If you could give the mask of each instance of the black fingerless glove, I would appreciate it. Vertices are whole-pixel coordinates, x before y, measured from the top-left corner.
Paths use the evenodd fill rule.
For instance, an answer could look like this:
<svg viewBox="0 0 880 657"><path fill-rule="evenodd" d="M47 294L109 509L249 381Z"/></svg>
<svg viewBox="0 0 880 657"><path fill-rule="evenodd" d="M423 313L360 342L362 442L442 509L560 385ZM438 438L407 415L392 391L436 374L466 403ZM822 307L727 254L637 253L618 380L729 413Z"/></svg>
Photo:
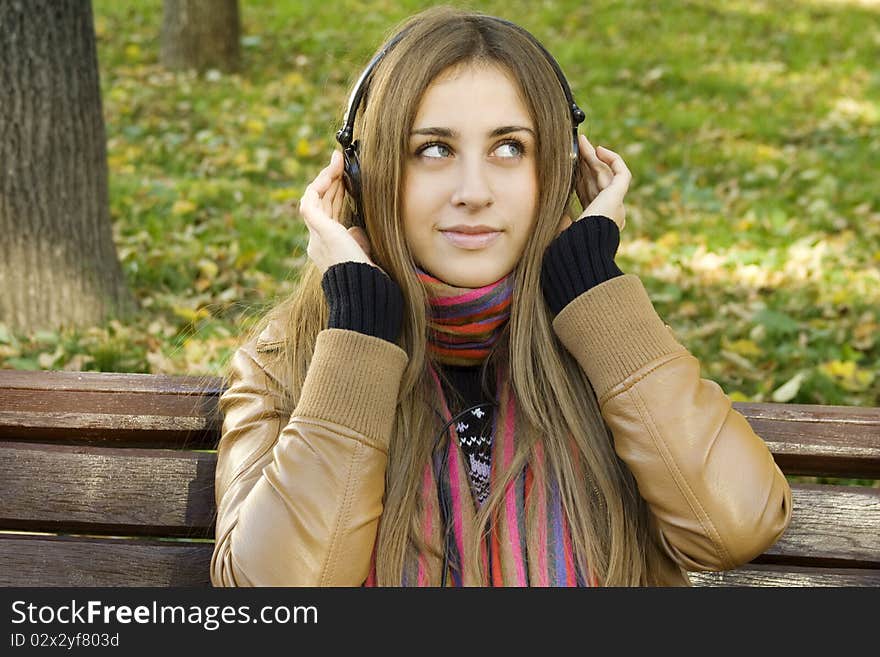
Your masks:
<svg viewBox="0 0 880 657"><path fill-rule="evenodd" d="M350 261L333 265L325 271L321 283L329 308L328 328L339 328L351 330L378 337L394 343L399 339L403 312L403 296L398 284L378 268L367 263Z"/></svg>
<svg viewBox="0 0 880 657"><path fill-rule="evenodd" d="M542 291L554 317L569 303L582 293L609 279L623 274L614 261L619 244L620 235L618 225L608 217L595 215L580 219L567 228L551 242L544 255L541 277Z"/></svg>

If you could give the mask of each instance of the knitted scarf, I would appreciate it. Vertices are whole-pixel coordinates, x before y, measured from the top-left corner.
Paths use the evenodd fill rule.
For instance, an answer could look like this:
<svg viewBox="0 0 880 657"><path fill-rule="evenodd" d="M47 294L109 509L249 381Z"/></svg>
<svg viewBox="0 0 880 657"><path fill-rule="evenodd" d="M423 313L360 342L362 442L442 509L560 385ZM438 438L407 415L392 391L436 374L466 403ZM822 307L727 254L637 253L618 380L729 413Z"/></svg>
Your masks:
<svg viewBox="0 0 880 657"><path fill-rule="evenodd" d="M546 466L543 445L537 441L528 464L507 485L499 512L490 522L488 537L481 544L482 572L489 574L486 582L480 576L480 569L468 547L474 543L476 509L463 455L440 380L435 370L429 367L442 417L448 428L447 437L424 470L420 485L421 530L425 541L448 558L447 586L597 586L597 580L589 570L583 574L575 562L569 525L562 505L558 482ZM489 354L509 316L513 285L512 274L479 289L460 288L446 284L420 269L416 271L429 292L431 337L428 347L441 364L478 364ZM502 473L510 469L515 451L517 419L515 396L510 386L506 363L495 368L498 402L493 415L493 437L491 449L490 490L496 490ZM440 586L442 579L443 559L409 546L401 579L404 586ZM366 585L376 585L375 551Z"/></svg>
<svg viewBox="0 0 880 657"><path fill-rule="evenodd" d="M474 366L483 362L500 336L504 325L509 318L513 287L512 273L495 282L480 288L462 288L450 285L416 266L417 275L427 290L430 306L428 317L429 330L428 351L439 362L449 365Z"/></svg>

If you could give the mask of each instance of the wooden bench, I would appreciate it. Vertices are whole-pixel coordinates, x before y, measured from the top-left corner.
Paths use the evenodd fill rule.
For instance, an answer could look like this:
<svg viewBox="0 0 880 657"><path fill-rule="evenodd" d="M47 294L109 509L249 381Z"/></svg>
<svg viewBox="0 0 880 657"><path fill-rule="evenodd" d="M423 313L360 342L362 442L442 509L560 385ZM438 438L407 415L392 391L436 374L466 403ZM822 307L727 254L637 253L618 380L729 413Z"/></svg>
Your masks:
<svg viewBox="0 0 880 657"><path fill-rule="evenodd" d="M220 423L217 402L222 389L221 379L130 374L0 371L0 586L208 586L214 515L213 480ZM880 586L880 487L793 483L794 517L784 538L753 562L733 572L691 574L696 585L801 586ZM767 442L785 474L880 479L880 408L737 403L733 404Z"/></svg>

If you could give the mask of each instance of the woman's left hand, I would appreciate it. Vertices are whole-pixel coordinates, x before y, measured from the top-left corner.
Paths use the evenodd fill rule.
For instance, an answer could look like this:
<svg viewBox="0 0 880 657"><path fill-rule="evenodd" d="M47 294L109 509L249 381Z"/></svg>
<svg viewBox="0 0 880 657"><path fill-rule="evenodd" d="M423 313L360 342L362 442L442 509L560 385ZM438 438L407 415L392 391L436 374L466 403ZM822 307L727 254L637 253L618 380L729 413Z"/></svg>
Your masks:
<svg viewBox="0 0 880 657"><path fill-rule="evenodd" d="M633 176L619 154L602 147L594 148L584 135L579 135L580 169L580 176L575 188L579 199L584 210L578 219L593 215L606 216L615 222L622 231L626 225L624 199ZM559 231L563 230L572 223L564 218Z"/></svg>

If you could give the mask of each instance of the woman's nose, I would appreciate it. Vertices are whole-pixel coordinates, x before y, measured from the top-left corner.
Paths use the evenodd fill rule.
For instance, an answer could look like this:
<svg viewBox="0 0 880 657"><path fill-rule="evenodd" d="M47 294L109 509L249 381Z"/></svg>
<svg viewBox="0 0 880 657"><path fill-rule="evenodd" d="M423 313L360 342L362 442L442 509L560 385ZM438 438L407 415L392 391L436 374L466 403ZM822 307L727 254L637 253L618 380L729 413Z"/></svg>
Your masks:
<svg viewBox="0 0 880 657"><path fill-rule="evenodd" d="M486 168L487 164L481 161L463 159L457 175L456 185L452 200L453 205L464 205L475 208L479 208L489 205L493 202L493 194Z"/></svg>

